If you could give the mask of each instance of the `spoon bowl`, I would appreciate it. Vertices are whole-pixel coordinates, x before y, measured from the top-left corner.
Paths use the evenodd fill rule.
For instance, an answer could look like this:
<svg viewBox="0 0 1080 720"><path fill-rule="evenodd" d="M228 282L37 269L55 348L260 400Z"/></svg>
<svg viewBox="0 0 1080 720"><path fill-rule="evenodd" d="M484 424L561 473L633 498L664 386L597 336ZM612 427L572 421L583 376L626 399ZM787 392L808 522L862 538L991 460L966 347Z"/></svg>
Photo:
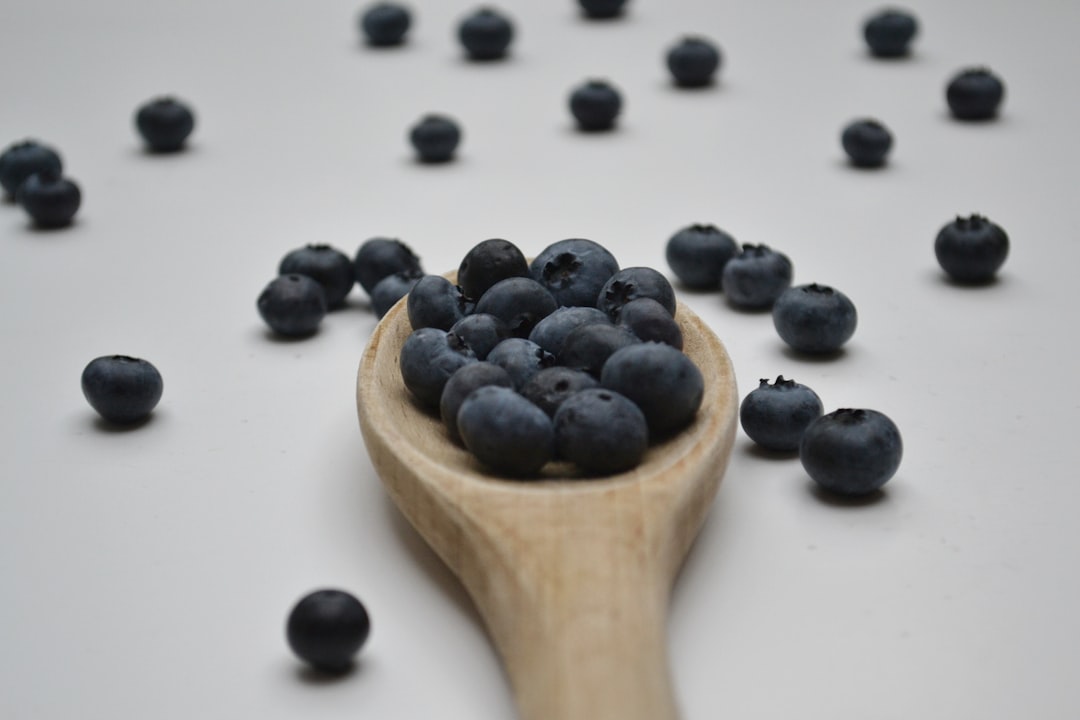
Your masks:
<svg viewBox="0 0 1080 720"><path fill-rule="evenodd" d="M505 666L522 720L675 720L677 712L667 659L665 626L671 586L718 490L735 436L738 398L731 362L721 342L695 314L680 304L675 315L684 336L684 352L696 363L706 380L703 402L693 422L679 434L651 446L640 465L627 473L586 479L567 463L549 463L537 479L521 481L498 478L449 438L439 417L422 408L405 389L398 365L399 350L412 330L403 300L387 313L371 336L358 370L357 398L360 427L373 464L391 499L424 539L458 577L476 605Z"/></svg>

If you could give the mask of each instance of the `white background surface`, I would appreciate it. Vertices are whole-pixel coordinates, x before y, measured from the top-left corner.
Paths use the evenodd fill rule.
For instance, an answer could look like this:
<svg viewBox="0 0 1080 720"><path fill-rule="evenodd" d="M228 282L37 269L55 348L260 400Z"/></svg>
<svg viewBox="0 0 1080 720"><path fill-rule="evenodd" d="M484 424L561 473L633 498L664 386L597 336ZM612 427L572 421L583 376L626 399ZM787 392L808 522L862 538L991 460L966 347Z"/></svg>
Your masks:
<svg viewBox="0 0 1080 720"><path fill-rule="evenodd" d="M582 21L571 2L502 1L519 31L508 62L478 66L462 61L453 28L470 4L414 0L410 43L394 51L373 51L359 43L354 2L43 0L0 8L0 144L33 137L58 147L85 200L74 228L35 233L17 206L0 205L0 433L0 717L10 720L81 718L344 718L500 720L512 716L512 702L495 656L463 591L388 502L368 461L355 420L354 371L375 321L359 288L311 340L284 343L267 335L254 302L285 252L307 243L331 243L351 255L368 236L399 236L421 255L428 272L450 270L476 241L504 236L532 255L554 240L580 235L606 244L624 265L663 265L665 239L690 222L713 222L744 242L769 244L793 258L796 283L824 282L850 295L861 324L843 356L814 363L786 352L767 315L736 312L715 294L680 294L726 341L744 395L763 377L790 376L816 389L828 409L863 405L890 414L905 436L905 460L880 501L849 507L816 495L796 459L761 456L740 431L723 488L674 593L670 630L672 666L684 718L845 719L1075 718L1080 711L1080 648L1076 444L1080 405L1075 388L1077 233L1077 2L957 1L911 4L923 25L910 60L880 63L867 57L858 31L876 4L852 1L727 3L631 0L628 17L609 24ZM300 595L323 585L350 589L368 605L375 627L355 673L330 683L305 673L284 644L284 618ZM165 396L149 424L116 432L98 422L78 389L81 370L93 357L117 352L149 358L165 376ZM1013 250L996 285L970 290L945 283L933 257L933 235L955 214L984 213L1009 231ZM130 122L137 104L167 92L191 102L199 118L190 151L171 158L144 155ZM956 70L985 63L1008 84L1002 118L985 126L954 123L945 110L944 85ZM719 85L703 92L674 91L661 61L666 48L687 31L713 38L726 54ZM625 93L625 113L617 133L587 137L574 132L564 103L571 87L588 77L608 78ZM458 162L441 168L413 163L406 128L428 110L457 116L466 133ZM897 137L890 166L875 173L848 168L838 142L842 126L859 116L879 117Z"/></svg>

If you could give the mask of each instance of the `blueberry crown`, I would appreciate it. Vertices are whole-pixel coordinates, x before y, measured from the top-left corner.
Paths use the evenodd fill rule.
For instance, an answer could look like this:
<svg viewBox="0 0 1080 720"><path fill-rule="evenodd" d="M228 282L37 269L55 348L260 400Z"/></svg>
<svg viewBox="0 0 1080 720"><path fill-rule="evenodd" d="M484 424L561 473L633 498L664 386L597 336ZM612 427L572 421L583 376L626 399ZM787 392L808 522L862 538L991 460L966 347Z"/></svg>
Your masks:
<svg viewBox="0 0 1080 720"><path fill-rule="evenodd" d="M782 375L778 375L774 384L770 385L769 379L765 378L760 379L759 387L773 387L779 389L787 389L794 388L797 384L795 380L789 379L785 379Z"/></svg>
<svg viewBox="0 0 1080 720"><path fill-rule="evenodd" d="M829 286L816 283L811 283L800 288L804 292L815 294L831 295L835 293L834 289Z"/></svg>

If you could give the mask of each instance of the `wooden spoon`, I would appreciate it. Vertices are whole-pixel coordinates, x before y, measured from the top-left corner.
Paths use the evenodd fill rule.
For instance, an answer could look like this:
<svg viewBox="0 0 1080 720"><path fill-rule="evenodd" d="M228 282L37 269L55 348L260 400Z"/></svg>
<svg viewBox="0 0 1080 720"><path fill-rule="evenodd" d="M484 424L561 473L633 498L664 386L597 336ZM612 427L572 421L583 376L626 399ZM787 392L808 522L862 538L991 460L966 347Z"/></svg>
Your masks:
<svg viewBox="0 0 1080 720"><path fill-rule="evenodd" d="M665 629L670 588L714 498L727 462L736 429L737 397L732 365L723 345L696 315L680 304L676 312L687 352L706 378L704 400L694 422L679 435L650 448L642 464L630 472L598 479L579 479L568 464L550 463L536 481L506 480L492 475L461 447L451 443L439 418L420 407L405 389L398 366L399 352L411 329L403 300L391 309L376 328L359 366L357 396L360 425L373 465L397 507L461 581L472 598L506 667L522 720L675 720L677 712L667 660Z"/></svg>

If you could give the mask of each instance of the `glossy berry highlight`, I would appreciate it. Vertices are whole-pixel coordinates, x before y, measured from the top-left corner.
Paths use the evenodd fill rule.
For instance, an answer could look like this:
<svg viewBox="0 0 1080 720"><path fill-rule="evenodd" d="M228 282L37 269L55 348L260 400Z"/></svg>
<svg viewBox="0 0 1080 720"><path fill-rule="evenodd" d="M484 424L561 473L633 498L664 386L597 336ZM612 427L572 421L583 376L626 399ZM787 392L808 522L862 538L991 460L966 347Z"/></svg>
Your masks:
<svg viewBox="0 0 1080 720"><path fill-rule="evenodd" d="M158 153L171 153L180 151L195 128L195 115L187 104L175 98L166 96L149 101L138 108L135 117L136 128L150 151Z"/></svg>
<svg viewBox="0 0 1080 720"><path fill-rule="evenodd" d="M370 635L371 621L365 606L354 596L342 590L324 589L310 593L299 600L289 614L286 624L286 635L288 644L296 656L320 672L339 674L347 671Z"/></svg>
<svg viewBox="0 0 1080 720"><path fill-rule="evenodd" d="M966 218L959 216L941 229L935 239L934 249L939 265L956 282L966 284L982 284L993 280L1006 259L1009 251L1009 237L1002 228L981 215L974 214Z"/></svg>
<svg viewBox="0 0 1080 720"><path fill-rule="evenodd" d="M843 496L855 497L868 495L878 490L893 477L899 467L902 456L902 439L896 424L884 414L874 410L844 408L824 415L811 423L804 433L799 446L800 460L805 470L818 485L828 492Z"/></svg>
<svg viewBox="0 0 1080 720"><path fill-rule="evenodd" d="M956 119L968 121L983 121L995 118L1003 101L1005 90L1004 84L999 77L986 68L970 68L960 72L949 81L946 88L946 100L952 114Z"/></svg>
<svg viewBox="0 0 1080 720"><path fill-rule="evenodd" d="M81 379L82 392L89 403L106 421L120 425L128 425L139 422L149 416L158 403L163 393L163 379L156 367L146 360L124 355L111 355L95 358L84 368Z"/></svg>

